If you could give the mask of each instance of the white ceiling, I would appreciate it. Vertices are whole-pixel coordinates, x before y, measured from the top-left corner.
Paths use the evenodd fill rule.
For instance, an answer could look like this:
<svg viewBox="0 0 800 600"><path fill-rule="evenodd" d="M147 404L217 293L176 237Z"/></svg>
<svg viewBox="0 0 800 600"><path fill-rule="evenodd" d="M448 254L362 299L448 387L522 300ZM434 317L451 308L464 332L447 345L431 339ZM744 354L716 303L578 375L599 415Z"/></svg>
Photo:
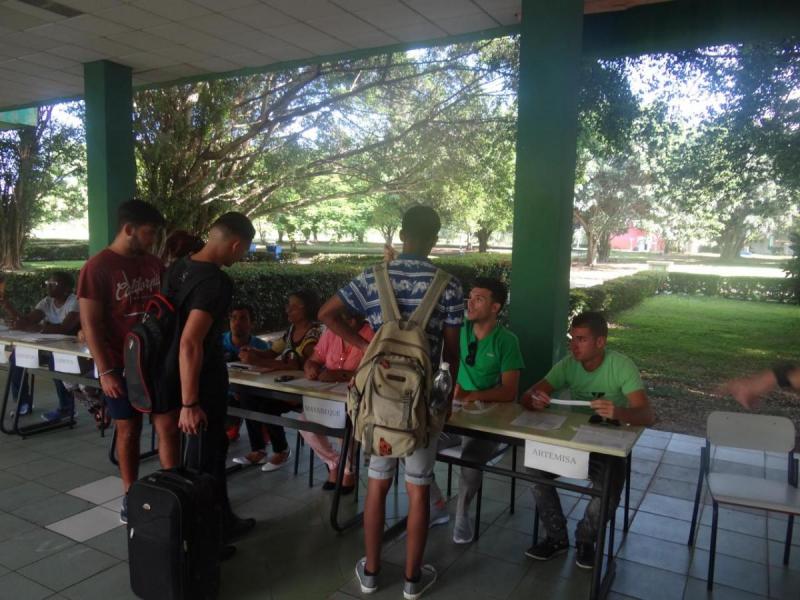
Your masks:
<svg viewBox="0 0 800 600"><path fill-rule="evenodd" d="M516 24L521 0L57 0L58 4L84 13L70 18L17 0L0 0L0 109L83 94L83 63L105 58L132 67L134 85L145 85L184 78L368 48L439 38ZM602 8L614 10L654 0L585 0L588 13ZM37 0L34 4L48 4L47 0Z"/></svg>

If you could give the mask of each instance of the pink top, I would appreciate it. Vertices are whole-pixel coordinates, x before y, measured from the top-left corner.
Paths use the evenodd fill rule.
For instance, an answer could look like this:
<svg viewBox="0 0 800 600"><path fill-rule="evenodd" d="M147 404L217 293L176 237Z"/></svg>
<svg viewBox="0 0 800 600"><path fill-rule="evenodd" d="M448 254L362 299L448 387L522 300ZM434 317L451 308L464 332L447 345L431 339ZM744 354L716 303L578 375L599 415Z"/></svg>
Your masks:
<svg viewBox="0 0 800 600"><path fill-rule="evenodd" d="M326 329L323 333L315 347L311 360L324 365L326 369L355 371L358 367L363 356L363 352L353 346L346 345L342 338L333 333L330 329ZM358 334L369 342L374 337L374 332L369 324L365 322Z"/></svg>

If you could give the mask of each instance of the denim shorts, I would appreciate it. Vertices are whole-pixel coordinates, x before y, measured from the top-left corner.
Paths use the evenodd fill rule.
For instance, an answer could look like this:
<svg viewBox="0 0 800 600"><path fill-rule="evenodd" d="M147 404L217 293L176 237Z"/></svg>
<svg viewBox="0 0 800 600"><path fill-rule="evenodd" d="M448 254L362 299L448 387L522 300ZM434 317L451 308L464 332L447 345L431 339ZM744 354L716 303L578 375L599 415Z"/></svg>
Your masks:
<svg viewBox="0 0 800 600"><path fill-rule="evenodd" d="M371 456L369 462L368 476L373 479L393 479L397 465L398 460L405 460L405 482L413 485L424 486L430 485L433 480L433 473L437 452L437 437L432 435L428 446L416 449L411 455L402 459L383 457L376 455Z"/></svg>
<svg viewBox="0 0 800 600"><path fill-rule="evenodd" d="M102 397L107 408L107 412L110 417L115 420L128 420L142 414L133 407L128 399L127 394L116 398L110 397L103 393ZM121 377L123 386L126 390L126 381Z"/></svg>

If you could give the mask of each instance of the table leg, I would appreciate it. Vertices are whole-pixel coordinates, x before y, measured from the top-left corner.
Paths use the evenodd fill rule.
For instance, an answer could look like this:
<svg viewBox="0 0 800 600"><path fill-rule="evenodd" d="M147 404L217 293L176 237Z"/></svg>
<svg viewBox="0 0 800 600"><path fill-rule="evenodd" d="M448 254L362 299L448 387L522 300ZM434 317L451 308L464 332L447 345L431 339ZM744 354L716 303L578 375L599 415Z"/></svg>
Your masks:
<svg viewBox="0 0 800 600"><path fill-rule="evenodd" d="M347 456L353 436L353 429L349 419L347 420L342 441L339 463L337 468L336 485L334 491L333 500L330 513L330 522L335 531L341 532L355 525L360 524L363 520L363 512L360 512L343 523L339 523L339 508L341 497L341 490L347 462Z"/></svg>
<svg viewBox="0 0 800 600"><path fill-rule="evenodd" d="M608 457L603 457L603 474L602 478L603 484L602 489L600 518L595 547L595 556L590 593L590 600L599 600L606 597L614 576L614 561L613 552L610 551L605 576L602 572L604 558L606 527L607 527L611 490L611 468Z"/></svg>
<svg viewBox="0 0 800 600"><path fill-rule="evenodd" d="M5 427L5 421L7 413L8 401L11 390L11 369L10 365L7 372L8 374L5 383L2 404L2 411L0 414L0 431L6 434L12 434L13 432Z"/></svg>

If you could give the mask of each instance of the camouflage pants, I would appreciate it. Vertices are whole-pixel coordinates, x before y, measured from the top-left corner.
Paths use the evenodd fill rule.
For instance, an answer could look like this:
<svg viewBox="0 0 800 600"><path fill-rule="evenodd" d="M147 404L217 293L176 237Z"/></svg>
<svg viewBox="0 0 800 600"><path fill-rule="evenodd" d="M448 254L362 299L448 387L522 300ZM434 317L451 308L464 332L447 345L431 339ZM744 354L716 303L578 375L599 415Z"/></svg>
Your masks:
<svg viewBox="0 0 800 600"><path fill-rule="evenodd" d="M533 488L534 500L538 508L540 517L548 537L559 541L568 539L567 523L556 487L548 485L535 484ZM602 485L603 469L603 461L607 460L611 469L610 486L609 518L617 508L625 481L625 460L617 457L607 457L591 454L589 464L589 479L593 487ZM591 497L585 513L576 528L575 535L576 543L594 542L600 523L601 497ZM552 479L556 479L558 475L534 469L526 469L528 473Z"/></svg>

